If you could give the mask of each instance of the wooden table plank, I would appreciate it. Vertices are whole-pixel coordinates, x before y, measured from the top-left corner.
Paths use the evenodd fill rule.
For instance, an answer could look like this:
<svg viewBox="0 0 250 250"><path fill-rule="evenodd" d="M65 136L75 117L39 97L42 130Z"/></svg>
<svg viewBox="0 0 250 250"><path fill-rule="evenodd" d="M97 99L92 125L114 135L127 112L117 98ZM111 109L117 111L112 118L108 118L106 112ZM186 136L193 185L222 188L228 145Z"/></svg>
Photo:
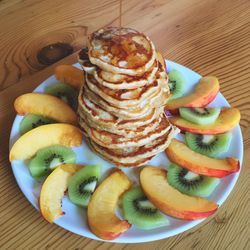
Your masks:
<svg viewBox="0 0 250 250"><path fill-rule="evenodd" d="M31 91L52 73L56 63L50 66L40 64L36 59L39 49L52 43L64 42L73 46L73 54L57 63L66 63L70 64L76 61L76 51L85 43L87 26L89 32L103 25L110 24L117 24L118 2L114 0L92 1L79 0L67 1L57 0L53 1L45 0L26 1L16 0L9 1L5 0L0 2L0 44L1 48L0 67L0 135L0 212L1 222L0 249L115 249L228 249L250 249L250 221L249 217L250 197L249 193L250 132L250 86L249 82L250 74L249 60L250 52L250 6L249 1L241 0L212 0L208 1L196 0L191 1L185 0L172 1L166 0L124 1L124 25L138 29L146 33L163 53L165 57L187 66L203 75L212 74L217 76L220 80L222 92L232 105L239 108L242 116L241 123L244 140L244 162L242 172L236 186L228 199L214 216L196 227L184 233L171 238L149 243L139 244L116 244L99 242L75 235L60 228L55 225L51 225L44 221L38 212L30 205L17 186L8 161L8 142L10 130L14 117L13 101L20 94Z"/></svg>

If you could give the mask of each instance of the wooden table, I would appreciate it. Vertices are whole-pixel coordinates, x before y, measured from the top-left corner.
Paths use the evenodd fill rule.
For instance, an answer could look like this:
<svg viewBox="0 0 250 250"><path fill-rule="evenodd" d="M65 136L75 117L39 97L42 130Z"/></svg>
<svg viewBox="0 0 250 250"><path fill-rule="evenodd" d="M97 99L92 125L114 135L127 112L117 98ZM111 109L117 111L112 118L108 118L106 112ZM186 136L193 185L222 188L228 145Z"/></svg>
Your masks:
<svg viewBox="0 0 250 250"><path fill-rule="evenodd" d="M232 106L239 108L241 112L241 126L244 138L244 161L241 174L237 184L227 200L215 215L191 230L171 238L149 243L128 245L97 242L86 238L75 235L55 225L48 224L26 199L19 189L13 176L8 158L8 141L11 127L15 114L13 107L13 102L16 97L26 92L30 92L53 72L55 65L64 63L70 64L76 61L76 53L86 42L86 34L104 25L118 25L118 1L104 0L81 1L43 0L2 0L0 4L0 103L0 162L1 166L0 183L0 226L0 249L137 249L250 249L250 222L249 217L250 198L249 194L250 178L250 170L249 166L250 158L250 63L249 59L250 51L250 2L246 0L212 0L208 1L198 0L154 0L147 0L143 1L131 0L123 1L123 25L132 27L144 32L151 38L165 57L184 65L204 75L216 75L220 80L222 94L228 99ZM55 64L55 62L64 56L66 57Z"/></svg>

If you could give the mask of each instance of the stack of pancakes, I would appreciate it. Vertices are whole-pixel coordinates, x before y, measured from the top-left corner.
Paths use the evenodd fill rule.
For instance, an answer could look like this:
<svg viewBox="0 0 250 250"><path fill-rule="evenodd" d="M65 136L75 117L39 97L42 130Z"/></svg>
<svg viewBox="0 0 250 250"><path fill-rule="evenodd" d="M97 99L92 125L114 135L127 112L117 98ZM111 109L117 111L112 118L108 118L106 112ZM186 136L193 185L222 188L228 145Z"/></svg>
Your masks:
<svg viewBox="0 0 250 250"><path fill-rule="evenodd" d="M94 150L102 156L117 166L122 167L137 167L145 164L156 155L166 149L174 135L178 132L177 129L170 125L164 114L164 106L169 98L170 94L168 83L168 78L164 66L164 61L156 51L152 42L143 34L131 29L123 28L120 29L111 27L95 31L90 37L88 50L82 50L79 55L79 60L85 73L85 83L80 91L78 112L80 125L88 139L89 143Z"/></svg>

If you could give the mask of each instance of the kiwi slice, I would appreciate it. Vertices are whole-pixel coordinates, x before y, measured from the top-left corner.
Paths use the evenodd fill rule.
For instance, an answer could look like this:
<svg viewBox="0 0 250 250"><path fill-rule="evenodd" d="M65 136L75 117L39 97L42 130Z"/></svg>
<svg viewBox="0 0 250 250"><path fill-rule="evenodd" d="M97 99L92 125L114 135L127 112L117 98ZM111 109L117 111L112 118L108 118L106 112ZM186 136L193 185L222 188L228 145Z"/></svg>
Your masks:
<svg viewBox="0 0 250 250"><path fill-rule="evenodd" d="M187 144L189 148L198 153L212 157L215 157L224 152L228 151L228 149L230 145L232 137L232 133L228 133L217 135L208 135L194 134L186 132L185 135L185 139Z"/></svg>
<svg viewBox="0 0 250 250"><path fill-rule="evenodd" d="M21 135L22 135L33 129L42 125L54 123L56 123L57 122L52 119L50 119L39 115L31 114L27 114L22 120L20 124L20 131Z"/></svg>
<svg viewBox="0 0 250 250"><path fill-rule="evenodd" d="M171 70L168 75L169 79L168 78L168 83L170 90L170 91L172 95L170 99L172 100L180 97L183 96L183 95L185 91L185 79L181 72L180 72L176 70Z"/></svg>
<svg viewBox="0 0 250 250"><path fill-rule="evenodd" d="M123 214L124 218L130 223L141 229L143 229L147 230L169 225L169 222L167 218L162 214L159 211L147 198L140 187L135 187L124 194L122 198Z"/></svg>
<svg viewBox="0 0 250 250"><path fill-rule="evenodd" d="M67 147L58 145L53 145L55 146L50 146L39 150L34 158L30 161L29 165L29 169L31 174L33 178L39 178L48 174L54 169L58 166L64 164L71 164L75 163L76 159L76 155L72 150L72 149Z"/></svg>
<svg viewBox="0 0 250 250"><path fill-rule="evenodd" d="M46 86L45 92L48 94L53 95L59 98L68 104L75 110L77 109L78 103L77 98L78 100L78 94L76 90L72 87L66 84L60 83L56 83L58 84L51 85L47 87Z"/></svg>
<svg viewBox="0 0 250 250"><path fill-rule="evenodd" d="M169 184L181 192L188 195L193 196L197 196L206 197L210 195L214 190L215 188L219 183L219 179L217 178L210 177L199 175L190 171L187 170L175 164L170 164L169 168L168 169L167 180Z"/></svg>
<svg viewBox="0 0 250 250"><path fill-rule="evenodd" d="M182 118L187 120L196 124L203 125L213 124L218 117L220 113L221 109L219 108L180 108L179 111L180 115Z"/></svg>
<svg viewBox="0 0 250 250"><path fill-rule="evenodd" d="M101 167L98 165L87 165L73 176L69 179L68 193L69 195L70 200L75 204L79 206L87 207L90 200L91 196L95 189L98 181L99 181L101 173Z"/></svg>

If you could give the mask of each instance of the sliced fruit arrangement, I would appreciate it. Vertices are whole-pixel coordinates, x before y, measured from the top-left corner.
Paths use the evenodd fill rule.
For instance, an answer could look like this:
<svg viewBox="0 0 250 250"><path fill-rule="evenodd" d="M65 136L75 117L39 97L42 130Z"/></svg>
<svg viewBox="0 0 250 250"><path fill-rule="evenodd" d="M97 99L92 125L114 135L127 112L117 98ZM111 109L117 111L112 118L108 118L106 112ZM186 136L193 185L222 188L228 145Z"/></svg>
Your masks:
<svg viewBox="0 0 250 250"><path fill-rule="evenodd" d="M208 197L214 190L219 183L219 179L217 178L210 177L199 175L179 166L175 164L170 164L168 168L167 180L170 185L178 190L182 193L192 196Z"/></svg>
<svg viewBox="0 0 250 250"><path fill-rule="evenodd" d="M178 98L179 98L184 95L186 85L184 75L183 77L182 73L176 70L173 70L168 73L168 83L170 91L172 95L170 99L171 100Z"/></svg>
<svg viewBox="0 0 250 250"><path fill-rule="evenodd" d="M63 83L65 83L73 87L79 91L84 82L84 72L81 70L77 68L70 65L60 65L56 67L54 72L57 79L58 80Z"/></svg>
<svg viewBox="0 0 250 250"><path fill-rule="evenodd" d="M206 77L202 77L192 93L186 96L181 97L173 100L172 99L167 103L166 108L168 110L175 110L182 107L204 107L208 105L216 96L219 91L219 83L217 78L212 76L208 76Z"/></svg>
<svg viewBox="0 0 250 250"><path fill-rule="evenodd" d="M123 233L128 230L131 226L126 220L122 220L116 216L115 212L117 205L119 197L126 191L130 188L132 184L126 175L120 170L115 170L112 174L107 177L97 188L92 196L88 206L87 212L88 224L90 229L94 234L102 239L111 240L116 238Z"/></svg>
<svg viewBox="0 0 250 250"><path fill-rule="evenodd" d="M231 142L232 136L230 132L222 134L216 135L210 135L194 134L187 132L185 134L185 141L189 148L198 153L206 155L211 157L215 157L223 153L228 151Z"/></svg>
<svg viewBox="0 0 250 250"><path fill-rule="evenodd" d="M79 206L87 207L89 203L91 196L93 193L100 178L101 174L101 167L98 165L87 165L73 176L70 178L69 183L68 192L70 200L75 204Z"/></svg>
<svg viewBox="0 0 250 250"><path fill-rule="evenodd" d="M147 198L140 187L135 187L124 194L122 199L123 213L124 217L129 223L134 225L139 228L147 230L156 228L169 225L169 222L167 218L159 212L159 211Z"/></svg>
<svg viewBox="0 0 250 250"><path fill-rule="evenodd" d="M214 123L218 117L220 113L221 108L180 108L179 111L181 117L186 120L196 124L203 125L208 125Z"/></svg>
<svg viewBox="0 0 250 250"><path fill-rule="evenodd" d="M238 109L234 108L223 108L220 113L220 114L216 120L211 124L203 125L196 124L185 119L179 116L174 116L169 118L169 121L174 125L178 127L181 131L185 131L197 134L219 134L227 132L233 129L239 123L240 119L240 113ZM201 116L199 119L202 120Z"/></svg>
<svg viewBox="0 0 250 250"><path fill-rule="evenodd" d="M32 114L41 115L41 116L55 120L59 122L72 124L73 125L77 125L77 116L75 112L63 101L56 97L49 95L41 93L27 93L16 98L14 105L16 112L20 115Z"/></svg>
<svg viewBox="0 0 250 250"><path fill-rule="evenodd" d="M76 172L80 170L84 166L73 164L66 164L58 167L48 176L42 186L39 202L41 212L43 216L47 221L51 223L58 218L65 214L64 213L61 208L62 203L62 199L68 187L68 181L71 176Z"/></svg>
<svg viewBox="0 0 250 250"><path fill-rule="evenodd" d="M21 135L22 135L35 128L44 125L54 123L56 123L56 121L52 119L46 118L42 116L38 115L31 114L27 114L22 120L20 124L20 131Z"/></svg>
<svg viewBox="0 0 250 250"><path fill-rule="evenodd" d="M181 219L192 220L205 218L213 214L217 210L218 206L217 204L204 198L189 196L182 193L170 185L167 181L167 171L163 169L149 166L150 167L144 167L140 173L140 181L142 188L144 192L148 198L158 209L167 214L173 217Z"/></svg>
<svg viewBox="0 0 250 250"><path fill-rule="evenodd" d="M217 159L206 156L193 151L189 148L182 142L175 139L173 139L170 144L168 148L166 149L166 153L170 160L188 170L198 174L208 176L221 178L225 176L229 175L238 171L240 167L239 160L235 158L229 157L222 159Z"/></svg>
<svg viewBox="0 0 250 250"><path fill-rule="evenodd" d="M54 170L54 169L60 165L65 164L74 164L76 161L76 155L72 149L67 147L58 145L53 145L55 146L51 146L38 150L35 157L30 161L29 165L29 169L32 177L37 178L39 178L48 174Z"/></svg>
<svg viewBox="0 0 250 250"><path fill-rule="evenodd" d="M46 87L45 92L46 93L55 96L59 98L69 105L72 109L76 111L77 110L78 102L78 91L77 91L72 87L68 85L62 83L58 83Z"/></svg>
<svg viewBox="0 0 250 250"><path fill-rule="evenodd" d="M50 124L41 126L34 129L28 132L23 135L15 142L10 151L9 157L10 161L15 160L25 160L29 159L35 155L38 150L49 146L56 145L66 146L67 147L80 146L82 142L83 137L82 133L80 129L74 126L69 124L58 123L56 124Z"/></svg>

